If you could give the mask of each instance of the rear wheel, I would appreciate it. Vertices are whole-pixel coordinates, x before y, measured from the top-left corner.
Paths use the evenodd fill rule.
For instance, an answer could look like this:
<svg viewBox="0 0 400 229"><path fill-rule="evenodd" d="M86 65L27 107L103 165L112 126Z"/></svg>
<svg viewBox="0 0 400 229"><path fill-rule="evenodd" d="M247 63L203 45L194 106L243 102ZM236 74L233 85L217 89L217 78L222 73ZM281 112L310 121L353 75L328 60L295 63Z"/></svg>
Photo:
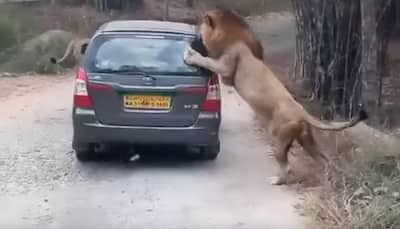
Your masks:
<svg viewBox="0 0 400 229"><path fill-rule="evenodd" d="M95 151L94 145L86 143L87 144L81 143L75 143L74 141L73 146L75 153L75 155L78 161L83 162L87 162L96 160L98 156L96 152Z"/></svg>
<svg viewBox="0 0 400 229"><path fill-rule="evenodd" d="M220 145L219 144L215 145L202 147L201 153L200 155L200 159L205 160L214 160L218 157L220 150Z"/></svg>
<svg viewBox="0 0 400 229"><path fill-rule="evenodd" d="M78 159L78 161L82 162L86 162L93 161L97 158L94 152L93 152L89 150L75 150L75 154L77 159Z"/></svg>

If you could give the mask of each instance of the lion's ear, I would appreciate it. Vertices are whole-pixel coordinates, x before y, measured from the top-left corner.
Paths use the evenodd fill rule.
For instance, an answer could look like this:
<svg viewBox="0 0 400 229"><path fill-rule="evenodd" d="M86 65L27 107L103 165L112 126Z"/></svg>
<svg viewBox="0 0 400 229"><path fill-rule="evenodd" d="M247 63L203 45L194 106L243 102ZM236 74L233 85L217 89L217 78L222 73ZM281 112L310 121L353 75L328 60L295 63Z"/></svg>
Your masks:
<svg viewBox="0 0 400 229"><path fill-rule="evenodd" d="M211 27L212 28L214 28L214 22L213 18L209 15L207 14L204 19L205 23Z"/></svg>

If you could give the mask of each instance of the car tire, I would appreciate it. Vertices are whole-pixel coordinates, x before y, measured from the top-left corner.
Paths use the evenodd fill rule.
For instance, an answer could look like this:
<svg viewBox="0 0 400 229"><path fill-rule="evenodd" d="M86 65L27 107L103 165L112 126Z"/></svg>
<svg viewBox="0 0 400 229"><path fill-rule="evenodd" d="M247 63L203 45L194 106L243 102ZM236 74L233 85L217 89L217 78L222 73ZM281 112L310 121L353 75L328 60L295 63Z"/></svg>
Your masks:
<svg viewBox="0 0 400 229"><path fill-rule="evenodd" d="M216 145L210 146L206 146L202 148L202 151L200 156L202 160L214 160L218 157L220 150L220 145L218 144Z"/></svg>
<svg viewBox="0 0 400 229"><path fill-rule="evenodd" d="M76 153L75 154L78 161L83 162L87 162L94 161L96 158L94 154L95 153L87 150L78 150L74 152Z"/></svg>
<svg viewBox="0 0 400 229"><path fill-rule="evenodd" d="M93 145L89 144L85 144L79 143L81 144L74 143L73 146L77 160L81 162L88 162L96 160L98 155L96 153L94 149Z"/></svg>

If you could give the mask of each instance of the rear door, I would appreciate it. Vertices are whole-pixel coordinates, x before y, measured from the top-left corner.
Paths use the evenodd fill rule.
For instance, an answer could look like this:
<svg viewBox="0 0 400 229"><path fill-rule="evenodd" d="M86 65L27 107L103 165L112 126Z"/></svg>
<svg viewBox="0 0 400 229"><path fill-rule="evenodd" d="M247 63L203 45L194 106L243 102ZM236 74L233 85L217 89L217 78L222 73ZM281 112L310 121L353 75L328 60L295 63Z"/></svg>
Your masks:
<svg viewBox="0 0 400 229"><path fill-rule="evenodd" d="M138 34L127 34L121 35L116 34L112 35L102 35L94 40L93 47L89 47L86 67L88 71L88 90L93 102L97 118L101 123L113 125L164 127L172 126L181 127L190 126L197 120L201 106L206 96L209 75L202 70L186 65L183 61L182 56L184 50L193 38L182 35Z"/></svg>

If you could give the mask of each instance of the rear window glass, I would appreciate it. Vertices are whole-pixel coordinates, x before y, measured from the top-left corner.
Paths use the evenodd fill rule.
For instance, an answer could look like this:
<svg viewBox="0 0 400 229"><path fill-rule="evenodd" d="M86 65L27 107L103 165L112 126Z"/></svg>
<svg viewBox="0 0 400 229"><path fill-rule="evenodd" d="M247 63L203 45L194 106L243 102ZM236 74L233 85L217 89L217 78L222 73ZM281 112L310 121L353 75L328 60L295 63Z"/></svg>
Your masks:
<svg viewBox="0 0 400 229"><path fill-rule="evenodd" d="M168 74L198 74L202 72L202 69L185 64L183 60L183 52L193 39L192 37L166 36L154 36L136 35L114 36L99 36L94 41L93 48L88 51L87 66L91 72L97 72L130 71L128 70L137 71L150 72Z"/></svg>

